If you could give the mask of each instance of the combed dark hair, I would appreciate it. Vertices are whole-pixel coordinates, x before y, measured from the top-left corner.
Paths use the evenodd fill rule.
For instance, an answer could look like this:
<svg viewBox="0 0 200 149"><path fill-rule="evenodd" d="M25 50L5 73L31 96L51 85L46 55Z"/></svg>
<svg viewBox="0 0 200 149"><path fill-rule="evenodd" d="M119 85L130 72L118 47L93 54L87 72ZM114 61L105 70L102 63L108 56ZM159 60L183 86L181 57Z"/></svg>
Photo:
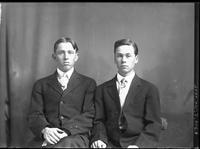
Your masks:
<svg viewBox="0 0 200 149"><path fill-rule="evenodd" d="M119 39L121 40L117 40L114 44L114 52L115 54L116 50L119 46L126 45L132 45L133 46L135 55L138 55L138 48L136 43L129 39Z"/></svg>
<svg viewBox="0 0 200 149"><path fill-rule="evenodd" d="M76 50L76 52L79 50L77 45L75 41L74 42L71 38L65 37L63 37L59 39L55 42L54 47L54 53L55 53L57 48L60 43L65 43L70 42L75 50Z"/></svg>

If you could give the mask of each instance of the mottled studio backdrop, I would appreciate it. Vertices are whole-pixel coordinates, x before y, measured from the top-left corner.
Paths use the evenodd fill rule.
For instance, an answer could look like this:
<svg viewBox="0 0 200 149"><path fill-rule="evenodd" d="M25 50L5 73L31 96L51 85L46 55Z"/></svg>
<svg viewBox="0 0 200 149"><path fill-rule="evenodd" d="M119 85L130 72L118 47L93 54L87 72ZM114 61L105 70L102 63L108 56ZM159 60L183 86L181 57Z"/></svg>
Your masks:
<svg viewBox="0 0 200 149"><path fill-rule="evenodd" d="M162 132L160 146L165 147L187 147L192 146L193 138L192 125L194 70L194 3L2 3L1 34L0 60L0 146L7 146L6 141L6 136L10 133L10 138L7 139L12 147L24 147L28 141L32 138L32 134L28 128L26 119L32 86L37 79L47 76L55 71L55 64L51 57L54 42L59 38L63 36L68 36L76 41L80 50L80 58L76 66L77 71L93 78L100 84L112 78L115 74L117 69L114 64L113 55L113 46L115 41L122 38L129 38L133 40L138 44L139 50L139 62L136 67L136 71L138 75L150 81L158 86L160 92L162 112L162 116L168 120L168 128ZM10 117L10 125L4 122Z"/></svg>

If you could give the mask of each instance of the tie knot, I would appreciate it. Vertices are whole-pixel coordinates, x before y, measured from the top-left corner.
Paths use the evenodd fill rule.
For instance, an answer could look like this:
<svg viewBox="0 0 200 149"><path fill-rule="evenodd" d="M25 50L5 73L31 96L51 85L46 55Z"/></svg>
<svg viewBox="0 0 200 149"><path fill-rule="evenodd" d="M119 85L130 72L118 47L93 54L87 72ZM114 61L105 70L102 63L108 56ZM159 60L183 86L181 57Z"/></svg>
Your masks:
<svg viewBox="0 0 200 149"><path fill-rule="evenodd" d="M64 74L62 75L60 75L59 78L62 79L68 79L68 75Z"/></svg>
<svg viewBox="0 0 200 149"><path fill-rule="evenodd" d="M120 84L122 88L125 88L126 86L127 81L124 77L122 80L121 78Z"/></svg>
<svg viewBox="0 0 200 149"><path fill-rule="evenodd" d="M64 75L63 73L63 77L69 78L68 77L67 73L66 72Z"/></svg>
<svg viewBox="0 0 200 149"><path fill-rule="evenodd" d="M60 83L62 87L66 88L68 83L69 79L67 75L62 75L64 76L60 76L58 79L58 80Z"/></svg>

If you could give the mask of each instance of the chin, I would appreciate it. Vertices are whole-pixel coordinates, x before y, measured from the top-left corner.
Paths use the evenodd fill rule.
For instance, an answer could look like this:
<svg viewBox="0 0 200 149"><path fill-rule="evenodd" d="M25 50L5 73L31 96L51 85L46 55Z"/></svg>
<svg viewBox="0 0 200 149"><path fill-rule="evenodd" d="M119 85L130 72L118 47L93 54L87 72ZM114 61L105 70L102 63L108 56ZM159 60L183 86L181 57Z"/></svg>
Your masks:
<svg viewBox="0 0 200 149"><path fill-rule="evenodd" d="M121 71L120 74L124 76L125 76L131 71Z"/></svg>
<svg viewBox="0 0 200 149"><path fill-rule="evenodd" d="M65 72L71 69L71 67L65 67L67 66L63 67L63 71L65 71Z"/></svg>
<svg viewBox="0 0 200 149"><path fill-rule="evenodd" d="M124 69L120 71L124 74L125 74L129 72L129 70L125 69Z"/></svg>

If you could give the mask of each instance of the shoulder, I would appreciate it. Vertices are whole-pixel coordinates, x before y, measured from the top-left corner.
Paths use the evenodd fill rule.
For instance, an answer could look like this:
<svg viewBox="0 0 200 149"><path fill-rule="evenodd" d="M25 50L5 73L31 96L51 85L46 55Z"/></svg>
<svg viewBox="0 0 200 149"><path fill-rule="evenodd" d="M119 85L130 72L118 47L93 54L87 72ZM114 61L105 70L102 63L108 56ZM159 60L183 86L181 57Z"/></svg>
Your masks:
<svg viewBox="0 0 200 149"><path fill-rule="evenodd" d="M77 72L76 72L78 76L82 79L92 81L96 81L94 79L88 76L81 74Z"/></svg>
<svg viewBox="0 0 200 149"><path fill-rule="evenodd" d="M147 80L143 79L139 77L137 78L139 78L142 85L143 86L144 86L150 90L153 90L158 91L158 90L157 86L153 83Z"/></svg>
<svg viewBox="0 0 200 149"><path fill-rule="evenodd" d="M76 73L79 77L79 79L80 77L82 81L89 82L95 84L96 84L96 81L92 78L88 76L81 74L77 72Z"/></svg>
<svg viewBox="0 0 200 149"><path fill-rule="evenodd" d="M102 83L98 85L98 88L105 88L113 85L114 83L115 85L115 77L111 79Z"/></svg>
<svg viewBox="0 0 200 149"><path fill-rule="evenodd" d="M53 78L55 74L52 74L38 79L34 82L37 83L42 83L47 82L47 81L52 79Z"/></svg>
<svg viewBox="0 0 200 149"><path fill-rule="evenodd" d="M53 74L40 78L35 81L33 86L35 87L42 86L48 83L46 82L50 82L49 81L54 79L56 76L56 75L54 72Z"/></svg>

